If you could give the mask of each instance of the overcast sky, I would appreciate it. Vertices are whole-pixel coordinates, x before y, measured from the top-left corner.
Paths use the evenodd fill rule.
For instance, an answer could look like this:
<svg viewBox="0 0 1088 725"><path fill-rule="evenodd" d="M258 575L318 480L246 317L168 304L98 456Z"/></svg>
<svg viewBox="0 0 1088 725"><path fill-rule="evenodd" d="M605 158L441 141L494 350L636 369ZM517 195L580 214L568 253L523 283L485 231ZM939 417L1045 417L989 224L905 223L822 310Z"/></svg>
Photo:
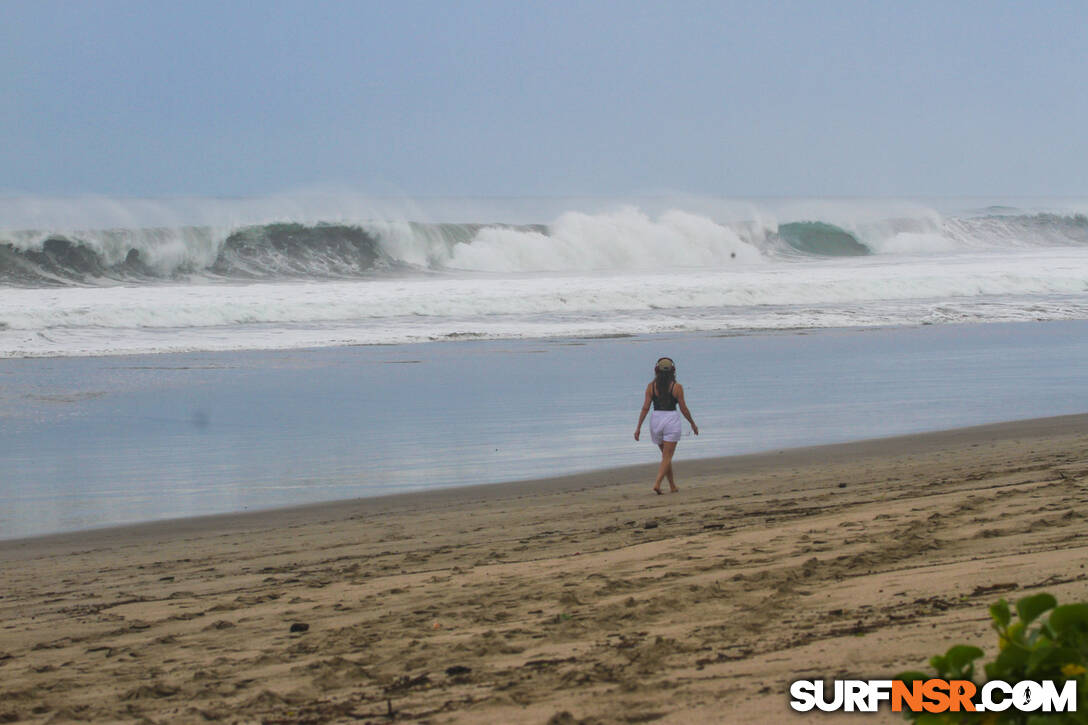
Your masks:
<svg viewBox="0 0 1088 725"><path fill-rule="evenodd" d="M376 195L436 196L611 195L677 193L737 196L1088 195L1088 2L591 2L448 2L254 2L0 1L0 191L19 194L254 195L318 188L352 189Z"/></svg>

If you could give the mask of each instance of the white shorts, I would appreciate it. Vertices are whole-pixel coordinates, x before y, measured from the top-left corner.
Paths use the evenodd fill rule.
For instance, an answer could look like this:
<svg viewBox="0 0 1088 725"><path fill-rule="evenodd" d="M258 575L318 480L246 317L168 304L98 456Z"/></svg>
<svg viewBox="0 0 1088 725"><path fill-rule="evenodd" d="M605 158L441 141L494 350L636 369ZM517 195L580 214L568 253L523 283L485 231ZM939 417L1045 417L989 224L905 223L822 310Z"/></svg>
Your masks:
<svg viewBox="0 0 1088 725"><path fill-rule="evenodd" d="M659 445L663 442L678 442L681 437L681 414L678 410L668 411L653 410L651 414L650 421L650 427L651 439L655 445Z"/></svg>

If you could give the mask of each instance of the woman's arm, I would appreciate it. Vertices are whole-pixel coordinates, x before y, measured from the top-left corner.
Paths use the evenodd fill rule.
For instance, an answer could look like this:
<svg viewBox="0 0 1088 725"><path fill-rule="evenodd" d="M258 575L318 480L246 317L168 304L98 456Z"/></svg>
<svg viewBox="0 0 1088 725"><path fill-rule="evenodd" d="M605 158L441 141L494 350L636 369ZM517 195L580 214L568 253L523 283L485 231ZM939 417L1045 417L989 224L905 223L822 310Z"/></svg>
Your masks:
<svg viewBox="0 0 1088 725"><path fill-rule="evenodd" d="M677 383L674 387L674 395L677 399L679 408L682 414L689 422L695 435L699 435L699 431L698 427L694 421L686 403L682 384Z"/></svg>
<svg viewBox="0 0 1088 725"><path fill-rule="evenodd" d="M637 442L640 438L640 433L641 427L648 412L650 407L652 395L651 394L651 387L653 383L647 385L645 392L643 405L639 417L634 437Z"/></svg>

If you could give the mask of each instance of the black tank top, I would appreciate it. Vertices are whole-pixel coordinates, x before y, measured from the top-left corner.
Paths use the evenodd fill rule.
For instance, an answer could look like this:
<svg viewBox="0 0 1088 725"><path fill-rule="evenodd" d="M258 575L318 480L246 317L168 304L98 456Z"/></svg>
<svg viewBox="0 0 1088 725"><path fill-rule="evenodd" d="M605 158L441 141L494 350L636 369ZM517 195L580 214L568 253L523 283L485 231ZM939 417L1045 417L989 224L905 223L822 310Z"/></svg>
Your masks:
<svg viewBox="0 0 1088 725"><path fill-rule="evenodd" d="M653 405L655 410L664 411L672 411L677 409L677 399L673 393L673 389L675 382L670 383L669 388L665 395L660 395L658 391L656 381L651 384L653 387Z"/></svg>

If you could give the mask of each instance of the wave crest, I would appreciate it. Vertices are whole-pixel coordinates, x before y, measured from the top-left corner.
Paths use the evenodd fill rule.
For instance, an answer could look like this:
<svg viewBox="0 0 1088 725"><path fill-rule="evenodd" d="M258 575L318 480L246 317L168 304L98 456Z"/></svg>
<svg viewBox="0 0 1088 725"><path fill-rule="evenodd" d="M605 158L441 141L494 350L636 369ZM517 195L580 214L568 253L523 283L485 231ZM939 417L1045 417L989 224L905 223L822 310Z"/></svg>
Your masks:
<svg viewBox="0 0 1088 725"><path fill-rule="evenodd" d="M638 270L681 267L722 266L732 261L756 261L762 256L755 244L742 238L740 230L727 225L717 224L708 218L680 211L668 211L655 220L637 209L629 207L612 213L591 215L577 212L564 213L547 230L488 227L481 229L472 240L455 244L447 267L476 271L503 272Z"/></svg>
<svg viewBox="0 0 1088 725"><path fill-rule="evenodd" d="M428 223L394 219L353 222L290 221L227 227L187 226L78 231L26 230L0 233L0 284L26 286L103 284L204 279L356 278L378 275L395 270L484 272L489 273L605 271L636 271L689 268L726 268L735 264L771 263L789 256L836 257L876 254L922 256L977 250L1088 245L1088 217L1083 214L1014 214L1005 209L987 209L982 215L944 218L934 212L901 218L801 219L780 223L772 218L724 222L676 208L653 217L634 206L598 213L571 211L559 215L551 225L463 223Z"/></svg>

